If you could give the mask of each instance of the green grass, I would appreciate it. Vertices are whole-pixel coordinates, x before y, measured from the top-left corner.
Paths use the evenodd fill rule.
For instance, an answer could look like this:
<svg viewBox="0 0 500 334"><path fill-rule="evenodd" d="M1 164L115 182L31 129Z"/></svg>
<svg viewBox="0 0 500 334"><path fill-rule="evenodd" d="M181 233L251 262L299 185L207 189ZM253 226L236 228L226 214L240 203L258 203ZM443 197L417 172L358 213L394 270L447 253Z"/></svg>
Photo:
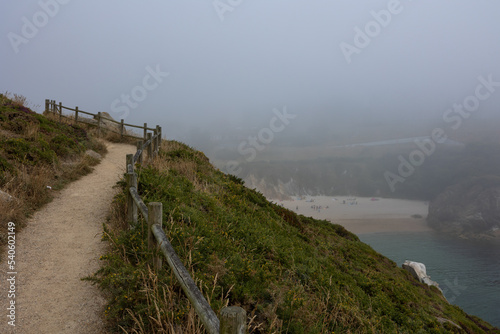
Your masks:
<svg viewBox="0 0 500 334"><path fill-rule="evenodd" d="M56 122L32 111L24 106L18 104L2 95L0 98L0 127L11 134L11 138L1 138L0 147L4 159L17 161L23 164L31 165L35 165L39 163L50 163L57 162L59 158L81 153L89 147L90 139L82 128L75 126Z"/></svg>
<svg viewBox="0 0 500 334"><path fill-rule="evenodd" d="M227 304L241 306L248 312L250 332L258 333L500 333L482 320L466 314L458 307L448 304L437 289L419 283L393 262L375 251L341 226L301 216L269 202L259 193L244 187L240 179L222 173L211 166L203 154L177 142L164 143L159 159L151 166L145 167L139 171L139 191L145 202L163 202L163 223L166 233L174 248L203 291L216 313ZM155 273L151 268L152 254L147 248L146 228L140 223L134 230L105 227L104 239L110 242L110 250L103 258L102 268L90 279L99 284L110 296L106 314L112 329L118 331L122 328L129 332L174 332L176 328L187 333L198 332L200 326L168 267ZM120 182L123 192L116 197L113 221L124 221L125 184ZM447 323L439 324L437 317L448 319L459 325L461 329Z"/></svg>
<svg viewBox="0 0 500 334"><path fill-rule="evenodd" d="M89 136L85 130L77 126L60 123L45 116L36 113L25 106L26 99L20 95L0 94L0 189L13 196L18 200L9 202L0 201L0 247L6 243L5 224L10 221L16 222L16 228L21 228L29 215L52 199L52 195L47 186L55 190L60 189L66 184L90 172L97 161L88 157L84 157L84 152L88 149L93 149L104 154L106 150L103 144Z"/></svg>

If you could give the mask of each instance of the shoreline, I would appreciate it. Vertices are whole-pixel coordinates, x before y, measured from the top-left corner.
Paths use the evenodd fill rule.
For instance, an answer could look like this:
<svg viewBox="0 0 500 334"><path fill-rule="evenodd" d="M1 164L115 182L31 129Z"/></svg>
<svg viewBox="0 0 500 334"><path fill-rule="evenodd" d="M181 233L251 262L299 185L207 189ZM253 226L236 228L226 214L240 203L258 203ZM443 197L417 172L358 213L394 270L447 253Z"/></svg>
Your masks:
<svg viewBox="0 0 500 334"><path fill-rule="evenodd" d="M326 220L344 227L351 232L355 234L366 234L388 232L419 232L434 231L426 223L426 218L428 211L428 203L423 201L382 198L373 198L346 196L309 196L286 200L272 200L273 202L299 214L312 217L317 219Z"/></svg>
<svg viewBox="0 0 500 334"><path fill-rule="evenodd" d="M333 220L329 220L331 223L341 225L349 231L357 235L393 232L424 232L435 231L429 227L424 219L406 218L408 219L386 219L382 220L374 219L363 219Z"/></svg>

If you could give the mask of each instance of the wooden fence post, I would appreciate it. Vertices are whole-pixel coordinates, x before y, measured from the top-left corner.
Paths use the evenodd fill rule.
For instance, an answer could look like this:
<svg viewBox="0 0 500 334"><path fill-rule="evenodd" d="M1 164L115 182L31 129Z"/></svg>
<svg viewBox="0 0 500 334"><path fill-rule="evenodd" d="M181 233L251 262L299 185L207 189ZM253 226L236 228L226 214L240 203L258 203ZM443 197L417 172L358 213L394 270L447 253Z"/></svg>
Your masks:
<svg viewBox="0 0 500 334"><path fill-rule="evenodd" d="M61 124L62 120L62 102L59 102L59 121Z"/></svg>
<svg viewBox="0 0 500 334"><path fill-rule="evenodd" d="M79 123L78 122L78 106L76 106L75 109L75 124Z"/></svg>
<svg viewBox="0 0 500 334"><path fill-rule="evenodd" d="M45 113L48 113L49 111L49 100L47 99L45 99Z"/></svg>
<svg viewBox="0 0 500 334"><path fill-rule="evenodd" d="M153 146L152 139L152 135L153 134L149 133L147 135L147 140L149 141L149 145L147 147L147 151L148 161L151 162L153 158L152 153L152 144Z"/></svg>
<svg viewBox="0 0 500 334"><path fill-rule="evenodd" d="M100 139L101 135L101 112L98 112L97 117L98 115L97 119L98 117L97 122L98 120L98 136Z"/></svg>
<svg viewBox="0 0 500 334"><path fill-rule="evenodd" d="M240 307L234 306L226 307L221 310L220 329L220 334L246 334L247 332L246 315L246 311Z"/></svg>
<svg viewBox="0 0 500 334"><path fill-rule="evenodd" d="M142 141L137 141L137 150L142 150L143 148L143 141L141 140ZM142 165L143 161L143 154L144 152L142 151L139 156L137 162Z"/></svg>
<svg viewBox="0 0 500 334"><path fill-rule="evenodd" d="M145 141L147 137L147 123L144 123L144 128L143 137Z"/></svg>
<svg viewBox="0 0 500 334"><path fill-rule="evenodd" d="M127 154L126 157L126 173L133 172L134 172L134 166L133 159L134 155L132 154ZM128 170L128 165L131 165L131 170Z"/></svg>
<svg viewBox="0 0 500 334"><path fill-rule="evenodd" d="M136 174L132 172L132 173L128 172L127 175L127 220L129 224L129 228L130 228L137 223L138 216L138 212L137 207L131 194L130 193L130 188L133 187L137 189L137 178Z"/></svg>
<svg viewBox="0 0 500 334"><path fill-rule="evenodd" d="M148 248L153 250L153 265L156 270L160 270L162 266L162 260L158 253L156 238L155 237L152 230L152 226L157 223L161 228L162 224L162 203L158 202L153 202L148 204Z"/></svg>
<svg viewBox="0 0 500 334"><path fill-rule="evenodd" d="M157 134L156 141L156 154L158 153L160 144L161 143L160 128L158 124L156 127L156 136Z"/></svg>
<svg viewBox="0 0 500 334"><path fill-rule="evenodd" d="M121 140L123 138L124 130L124 119L121 119L120 132L120 136Z"/></svg>
<svg viewBox="0 0 500 334"><path fill-rule="evenodd" d="M162 127L160 126L158 126L159 132L158 134L159 138L158 150L162 149L161 148L162 140Z"/></svg>
<svg viewBox="0 0 500 334"><path fill-rule="evenodd" d="M157 129L155 129L154 132L154 137L153 144L154 142L153 151L153 155L156 156L157 154L157 146L158 148L157 143Z"/></svg>

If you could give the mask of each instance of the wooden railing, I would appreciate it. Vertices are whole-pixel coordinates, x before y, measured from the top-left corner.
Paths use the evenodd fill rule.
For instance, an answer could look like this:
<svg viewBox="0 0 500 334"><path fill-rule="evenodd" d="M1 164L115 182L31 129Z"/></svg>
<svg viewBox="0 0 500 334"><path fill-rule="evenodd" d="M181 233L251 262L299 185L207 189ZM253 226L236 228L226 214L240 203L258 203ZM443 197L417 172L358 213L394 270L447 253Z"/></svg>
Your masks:
<svg viewBox="0 0 500 334"><path fill-rule="evenodd" d="M93 116L97 121L98 134L100 134L102 120L104 119L120 125L120 131L116 132L123 136L139 137L129 135L125 133L124 126L139 128L144 130L143 140L137 142L137 152L126 156L127 194L127 218L130 228L137 227L139 211L148 225L148 247L155 251L159 248L166 259L178 282L191 303L208 333L213 334L242 334L247 332L246 317L246 311L240 307L231 306L222 308L219 320L176 253L163 230L162 223L162 203L154 202L150 203L146 206L139 195L138 190L137 175L134 170L136 162L142 165L151 162L158 154L161 143L161 127L148 128L146 122L143 127L124 123L123 119L119 122L103 117L100 112L95 114L79 110L77 106L73 109L63 106L62 103L56 104L55 100L45 100L45 111L58 114L61 121L64 116L62 112L63 109L75 112L74 123L82 122L89 124L88 119L84 121L79 119L79 113ZM153 259L153 265L157 270L161 268L162 264L161 258L155 255ZM146 151L147 153L146 159L143 158ZM114 130L107 128L108 132Z"/></svg>
<svg viewBox="0 0 500 334"><path fill-rule="evenodd" d="M141 213L148 225L148 247L153 250L160 249L165 257L178 282L191 303L206 329L211 334L242 334L247 332L246 319L246 311L240 307L226 307L221 310L221 320L219 320L190 275L188 271L182 263L164 232L162 226L162 220L163 216L162 207L162 203L156 202L152 202L147 205L143 202L138 193L137 175L134 171L134 164L142 159L143 151L144 147L138 149L135 155L131 154L126 156L127 185L127 218L130 228L136 227L138 220L138 212ZM155 268L160 269L162 265L161 257L155 256L153 262ZM148 162L154 157L148 154Z"/></svg>
<svg viewBox="0 0 500 334"><path fill-rule="evenodd" d="M148 131L153 132L149 134L154 138L158 138L154 144L154 147L158 148L162 136L161 133L161 127L157 125L155 128L148 128L147 123L141 126L125 123L122 118L119 122L107 117L103 116L100 111L96 114L80 110L77 105L75 108L64 107L61 102L58 103L54 100L45 99L45 111L48 113L52 113L59 116L59 121L62 121L62 118L69 118L67 115L63 114L63 110L66 110L74 112L73 118L72 118L75 124L80 123L84 123L98 128L98 136L101 136L101 130L105 128L106 130L120 135L121 138L126 137L130 137L139 139L143 139L143 141L147 141L149 139L148 135L149 135ZM125 126L132 128L143 129L143 136L139 137L138 135L130 134L125 131ZM116 124L120 131L116 131L109 127L104 126L103 121L110 122ZM92 116L92 118L83 118L79 116L82 114ZM96 121L95 125L92 121Z"/></svg>

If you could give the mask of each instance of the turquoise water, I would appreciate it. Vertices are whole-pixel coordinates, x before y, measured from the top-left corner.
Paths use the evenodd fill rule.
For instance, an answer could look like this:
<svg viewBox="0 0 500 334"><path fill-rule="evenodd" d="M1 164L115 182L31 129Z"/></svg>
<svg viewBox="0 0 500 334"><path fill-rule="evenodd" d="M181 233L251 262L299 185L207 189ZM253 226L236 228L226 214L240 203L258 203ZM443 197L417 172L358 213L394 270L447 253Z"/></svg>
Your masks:
<svg viewBox="0 0 500 334"><path fill-rule="evenodd" d="M424 263L427 269L427 273L434 281L438 282L448 301L458 306L468 313L479 317L500 328L500 244L491 242L465 240L454 238L434 232L399 233L379 233L359 235L360 239L371 246L375 250L393 260L400 268L405 259Z"/></svg>

